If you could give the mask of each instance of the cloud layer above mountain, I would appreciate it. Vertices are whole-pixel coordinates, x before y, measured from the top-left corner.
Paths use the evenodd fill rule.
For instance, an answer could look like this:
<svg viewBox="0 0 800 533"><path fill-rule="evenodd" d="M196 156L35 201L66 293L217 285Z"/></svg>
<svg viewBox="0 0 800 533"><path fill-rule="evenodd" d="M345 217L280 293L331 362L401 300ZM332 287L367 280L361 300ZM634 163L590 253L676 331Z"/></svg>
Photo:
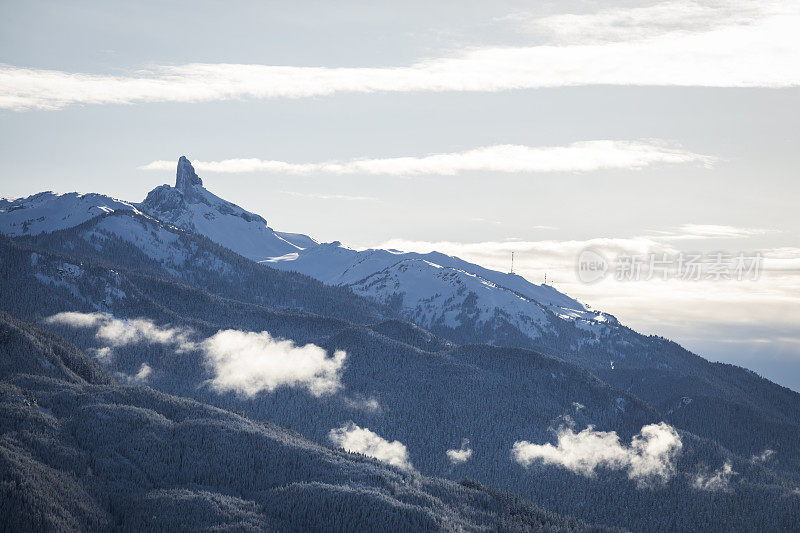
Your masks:
<svg viewBox="0 0 800 533"><path fill-rule="evenodd" d="M547 464L554 464L586 476L593 476L600 467L626 471L629 478L636 481L641 485L646 485L654 481L668 481L675 473L675 458L683 446L680 437L674 428L663 423L645 425L627 446L620 443L619 436L613 431L609 432L597 431L591 426L577 433L568 427L561 427L557 432L557 443L540 445L520 440L513 445L512 457L523 466L528 466L538 461Z"/></svg>
<svg viewBox="0 0 800 533"><path fill-rule="evenodd" d="M656 164L696 163L709 167L717 160L712 156L698 154L655 140L633 141L595 140L575 143L564 146L545 146L535 147L515 145L499 145L482 147L460 152L389 158L354 159L347 161L329 161L317 163L292 163L281 161L250 158L215 161L193 161L194 167L200 171L226 173L266 172L299 175L323 174L402 175L452 175L473 171L486 171L512 173L539 172L584 172L607 169L626 169L635 170ZM173 170L174 161L157 160L139 168L146 170Z"/></svg>
<svg viewBox="0 0 800 533"><path fill-rule="evenodd" d="M790 87L800 85L800 41L796 29L800 24L800 11L792 2L770 2L767 9L751 9L695 3L684 18L677 15L689 2L666 2L647 8L615 9L572 16L566 14L543 17L525 14L508 16L514 24L532 26L552 38L544 44L509 47L492 46L470 47L444 57L422 59L407 66L365 67L279 66L254 64L200 63L157 66L116 75L80 73L0 65L0 108L16 110L35 109L57 109L74 104L124 104L154 102L200 102L252 98L297 98L346 93L476 91L489 92L535 88L592 85L743 87Z"/></svg>

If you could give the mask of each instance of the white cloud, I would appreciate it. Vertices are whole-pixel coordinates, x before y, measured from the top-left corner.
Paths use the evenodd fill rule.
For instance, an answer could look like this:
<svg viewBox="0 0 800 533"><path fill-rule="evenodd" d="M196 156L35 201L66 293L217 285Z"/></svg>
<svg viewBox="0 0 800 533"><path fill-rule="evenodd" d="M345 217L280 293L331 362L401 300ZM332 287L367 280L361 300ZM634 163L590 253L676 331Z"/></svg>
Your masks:
<svg viewBox="0 0 800 533"><path fill-rule="evenodd" d="M729 489L730 483L733 476L737 474L733 469L731 463L726 461L719 469L709 473L701 473L697 475L693 481L692 485L696 490L719 491L725 491Z"/></svg>
<svg viewBox="0 0 800 533"><path fill-rule="evenodd" d="M136 384L145 383L149 377L152 373L152 368L146 363L142 363L137 373L133 375L127 375L123 373L117 373L117 375L121 380L131 384Z"/></svg>
<svg viewBox="0 0 800 533"><path fill-rule="evenodd" d="M366 397L357 393L356 395L349 397L346 396L341 399L348 407L372 413L378 413L381 409L380 401L373 397Z"/></svg>
<svg viewBox="0 0 800 533"><path fill-rule="evenodd" d="M45 323L65 325L77 328L86 328L93 327L111 317L110 315L103 313L60 312L45 319Z"/></svg>
<svg viewBox="0 0 800 533"><path fill-rule="evenodd" d="M655 238L661 240L695 240L718 239L743 238L770 233L774 231L762 228L738 227L727 225L689 224L684 224L672 231L658 231Z"/></svg>
<svg viewBox="0 0 800 533"><path fill-rule="evenodd" d="M140 342L175 346L178 351L202 351L206 362L213 374L210 384L217 392L233 391L250 397L262 391L271 391L280 386L304 387L317 396L333 393L341 389L340 375L346 356L345 351L337 351L329 358L326 350L313 344L296 346L292 341L274 338L267 332L249 332L234 330L223 330L199 342L191 338L197 334L193 330L168 326L159 326L149 319L118 319L106 313L63 312L44 319L48 323L83 328L97 328L96 338L105 345L95 351L98 360L108 363L111 358L111 347L119 347ZM153 370L144 363L135 376L120 375L128 382L144 382ZM364 408L368 409L377 404L376 400L365 400Z"/></svg>
<svg viewBox="0 0 800 533"><path fill-rule="evenodd" d="M514 444L512 451L513 458L524 467L538 461L548 464L555 464L586 476L593 476L596 470L601 467L627 471L629 478L643 485L657 480L667 481L674 475L675 467L674 462L683 445L676 430L663 422L658 424L651 424L643 427L638 435L634 436L629 446L622 445L616 432L595 431L591 425L577 434L569 427L561 427L557 433L557 444L536 445L526 441L519 441Z"/></svg>
<svg viewBox="0 0 800 533"><path fill-rule="evenodd" d="M145 381L149 377L152 372L151 367L147 363L143 363L134 378L135 381L140 382Z"/></svg>
<svg viewBox="0 0 800 533"><path fill-rule="evenodd" d="M455 175L463 172L484 171L513 173L532 172L586 172L605 169L641 169L654 164L696 163L711 167L715 161L714 157L690 152L657 140L633 141L594 140L574 143L564 146L548 146L534 147L515 145L499 145L482 147L460 152L389 158L357 159L346 161L330 161L318 163L290 163L281 161L254 159L231 159L219 161L193 161L195 169L208 172L237 173L262 171L297 175L322 174L413 175ZM140 167L146 170L172 170L175 162L159 160Z"/></svg>
<svg viewBox="0 0 800 533"><path fill-rule="evenodd" d="M138 318L130 319L118 319L107 313L96 313L62 312L45 319L46 323L65 325L78 328L84 328L97 327L96 337L107 345L97 354L102 357L107 357L110 353L106 348L110 346L117 347L142 342L157 344L174 344L183 345L188 342L188 337L192 334L191 330L166 326L159 326L149 319Z"/></svg>
<svg viewBox="0 0 800 533"><path fill-rule="evenodd" d="M99 348L94 350L94 354L97 359L102 363L110 363L112 356L112 349L107 346Z"/></svg>
<svg viewBox="0 0 800 533"><path fill-rule="evenodd" d="M408 470L414 470L409 460L406 446L397 440L390 442L366 428L362 428L352 422L339 428L332 429L329 433L329 437L332 442L345 450L370 456L387 463Z"/></svg>
<svg viewBox="0 0 800 533"><path fill-rule="evenodd" d="M458 449L450 449L445 452L449 460L454 464L460 464L464 463L470 459L472 455L473 451L469 446L469 439L464 439L460 448Z"/></svg>
<svg viewBox="0 0 800 533"><path fill-rule="evenodd" d="M304 387L317 396L333 393L341 388L340 375L346 356L345 351L337 351L329 358L326 350L313 344L297 346L291 341L274 338L267 332L246 332L235 330L222 330L199 344L214 375L211 384L217 391L233 391L250 397L262 391L271 391L281 386Z"/></svg>
<svg viewBox="0 0 800 533"><path fill-rule="evenodd" d="M282 191L282 193L290 196L315 199L328 200L362 201L376 201L377 198L369 196L346 195L342 194L317 194L303 193L291 191Z"/></svg>
<svg viewBox="0 0 800 533"><path fill-rule="evenodd" d="M751 25L769 16L779 16L785 13L780 1L765 0L757 2L741 2L676 0L663 2L641 7L612 7L591 13L576 13L556 14L543 17L533 13L521 11L499 18L498 22L508 22L527 32L543 36L553 43L562 44L615 42L642 40L665 34L688 33L697 33L730 26L742 26Z"/></svg>
<svg viewBox="0 0 800 533"><path fill-rule="evenodd" d="M751 462L755 464L764 463L768 462L775 455L775 451L767 448L760 454L751 456Z"/></svg>
<svg viewBox="0 0 800 533"><path fill-rule="evenodd" d="M574 27L574 34L591 27L593 38L538 46L470 48L449 57L422 59L408 66L380 67L310 67L197 63L173 66L161 66L117 76L31 69L0 64L0 108L17 110L34 109L58 109L71 104L126 104L150 102L198 102L250 98L297 98L327 95L341 92L358 93L426 91L499 91L532 88L590 85L691 86L726 87L790 87L800 85L800 36L796 30L800 23L800 12L795 3L784 1L756 16L745 12L720 18L717 12L707 14L694 10L701 22L687 29L680 18L681 3L665 3L666 8L619 11L597 15L543 19L540 23L562 32ZM665 31L655 31L652 24L669 11ZM722 25L709 23L718 17Z"/></svg>

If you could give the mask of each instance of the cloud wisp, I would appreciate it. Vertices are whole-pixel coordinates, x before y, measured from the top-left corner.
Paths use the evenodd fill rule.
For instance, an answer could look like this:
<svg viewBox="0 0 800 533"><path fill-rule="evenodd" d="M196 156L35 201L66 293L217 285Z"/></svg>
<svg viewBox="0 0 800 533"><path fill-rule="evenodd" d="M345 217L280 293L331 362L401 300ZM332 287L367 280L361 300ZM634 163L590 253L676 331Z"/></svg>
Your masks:
<svg viewBox="0 0 800 533"><path fill-rule="evenodd" d="M297 175L328 174L337 175L377 175L398 176L439 175L450 176L474 171L514 173L569 172L587 172L610 169L639 170L655 164L683 164L692 163L710 167L717 161L715 157L691 152L658 140L625 141L611 140L592 140L561 146L544 146L498 145L481 147L459 152L388 158L370 158L312 163L294 163L253 158L231 159L216 161L193 161L194 168L205 172L232 173L264 172ZM173 170L174 161L157 160L138 168L145 170Z"/></svg>
<svg viewBox="0 0 800 533"><path fill-rule="evenodd" d="M340 194L326 194L322 193L318 194L304 193L293 191L280 191L284 194L288 196L321 200L331 200L354 201L377 201L377 197L367 196L352 195Z"/></svg>
<svg viewBox="0 0 800 533"><path fill-rule="evenodd" d="M106 345L102 350L106 357L109 353L106 348L113 347L119 347L142 342L152 344L175 344L185 348L190 344L189 337L192 333L190 329L167 326L159 326L150 320L141 318L125 319L118 319L107 313L95 313L63 312L49 317L44 321L50 324L64 325L79 328L97 328L96 338Z"/></svg>
<svg viewBox="0 0 800 533"><path fill-rule="evenodd" d="M469 439L463 439L462 443L460 448L456 449L447 449L446 454L451 463L455 465L462 464L466 462L471 458L473 451L469 445Z"/></svg>
<svg viewBox="0 0 800 533"><path fill-rule="evenodd" d="M131 384L139 384L146 383L152 372L152 368L146 363L142 363L138 371L134 374L130 375L120 372L115 373L118 380Z"/></svg>
<svg viewBox="0 0 800 533"><path fill-rule="evenodd" d="M597 431L591 426L577 433L568 427L561 427L557 432L557 443L540 445L518 440L512 447L512 456L518 463L526 467L538 461L547 464L554 464L585 476L593 476L600 467L626 471L630 479L635 481L641 486L646 486L655 482L666 482L675 474L675 458L682 448L682 442L676 430L663 422L644 426L628 446L621 444L618 435L613 431L609 432Z"/></svg>
<svg viewBox="0 0 800 533"><path fill-rule="evenodd" d="M776 232L775 231L763 228L741 227L736 227L728 225L688 224L684 224L672 231L657 231L653 238L666 241L691 240L728 239L744 238Z"/></svg>
<svg viewBox="0 0 800 533"><path fill-rule="evenodd" d="M389 441L367 428L363 428L351 422L341 427L332 429L329 433L329 439L336 445L348 451L362 454L373 457L381 461L406 470L413 470L413 466L409 460L407 447L399 441Z"/></svg>
<svg viewBox="0 0 800 533"><path fill-rule="evenodd" d="M95 351L96 357L106 365L112 362L112 349L138 343L172 345L179 352L200 351L212 375L209 383L216 392L232 392L251 397L263 391L272 391L281 386L305 388L316 397L334 393L342 389L341 374L346 357L346 351L336 351L329 357L325 349L313 344L297 346L292 341L273 337L267 332L251 332L235 330L222 330L211 336L198 341L196 332L188 328L161 326L146 318L118 319L107 313L62 312L45 319L46 323L81 328L96 328L96 338L104 345ZM147 380L154 370L145 362L137 374L130 376L121 375L128 383L139 383Z"/></svg>
<svg viewBox="0 0 800 533"><path fill-rule="evenodd" d="M720 468L711 472L698 473L692 482L692 486L697 490L714 491L728 491L730 488L731 479L738 473L733 470L731 463L726 461Z"/></svg>
<svg viewBox="0 0 800 533"><path fill-rule="evenodd" d="M203 102L240 99L300 98L344 93L469 91L488 92L538 88L595 85L736 87L792 87L800 85L800 38L796 30L800 23L800 10L788 0L757 12L712 9L695 3L693 23L687 25L677 14L689 2L665 2L653 8L617 10L585 15L557 15L536 19L534 24L557 35L550 45L469 48L450 56L423 59L406 66L368 67L311 67L221 63L207 64L162 65L121 75L78 73L0 65L0 108L15 110L39 109L51 110L77 104L129 104L155 102ZM588 38L577 38L586 27Z"/></svg>
<svg viewBox="0 0 800 533"><path fill-rule="evenodd" d="M499 23L509 24L522 32L542 36L551 44L578 44L620 42L642 40L668 34L700 33L731 26L746 26L757 23L766 17L780 16L788 12L784 6L787 2L768 0L757 2L724 2L688 0L667 0L655 4L639 7L609 7L595 12L555 14L544 16L525 11L518 11L497 19Z"/></svg>

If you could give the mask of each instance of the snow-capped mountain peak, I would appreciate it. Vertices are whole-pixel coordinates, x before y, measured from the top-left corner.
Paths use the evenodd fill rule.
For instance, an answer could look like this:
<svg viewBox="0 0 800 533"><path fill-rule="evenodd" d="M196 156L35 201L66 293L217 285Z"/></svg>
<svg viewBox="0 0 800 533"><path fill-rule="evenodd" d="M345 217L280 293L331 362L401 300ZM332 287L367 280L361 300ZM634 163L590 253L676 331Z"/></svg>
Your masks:
<svg viewBox="0 0 800 533"><path fill-rule="evenodd" d="M206 189L191 163L185 156L180 156L177 167L175 186L163 185L152 190L140 205L141 210L153 217L183 229L206 236L213 241L253 260L260 260L299 251L308 246L315 245L316 241L305 235L286 233L279 234L269 227L265 219L217 196Z"/></svg>

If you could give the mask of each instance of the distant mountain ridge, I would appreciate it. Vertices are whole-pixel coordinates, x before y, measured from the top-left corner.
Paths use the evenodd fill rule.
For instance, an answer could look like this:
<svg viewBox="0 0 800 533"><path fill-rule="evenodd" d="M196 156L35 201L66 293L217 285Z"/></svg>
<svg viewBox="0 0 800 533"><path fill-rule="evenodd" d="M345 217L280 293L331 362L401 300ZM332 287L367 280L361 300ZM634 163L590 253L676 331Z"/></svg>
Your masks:
<svg viewBox="0 0 800 533"><path fill-rule="evenodd" d="M35 194L31 196L14 200L0 199L0 232L12 237L33 236L73 227L102 214L119 210L138 211L134 204L115 199L105 195L93 193L86 194L74 193L58 194L48 191Z"/></svg>

